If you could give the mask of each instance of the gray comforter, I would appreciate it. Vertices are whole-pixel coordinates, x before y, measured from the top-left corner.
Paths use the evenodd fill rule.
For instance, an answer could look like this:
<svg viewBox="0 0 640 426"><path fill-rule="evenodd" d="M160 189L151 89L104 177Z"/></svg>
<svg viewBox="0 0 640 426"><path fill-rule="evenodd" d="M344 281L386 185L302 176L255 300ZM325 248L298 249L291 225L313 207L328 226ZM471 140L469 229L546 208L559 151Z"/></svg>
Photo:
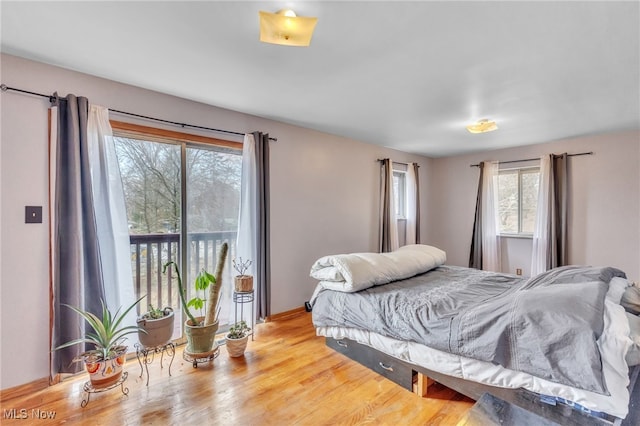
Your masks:
<svg viewBox="0 0 640 426"><path fill-rule="evenodd" d="M423 274L354 293L320 290L312 302L314 326L339 326L369 330L388 337L420 343L433 348L474 359L491 362L513 370L525 372L547 380L598 393L608 394L602 376L602 366L597 341L603 329L604 302L610 280L615 276L626 276L615 268L563 267L552 270L527 280L516 276L492 273L460 267L441 266Z"/></svg>

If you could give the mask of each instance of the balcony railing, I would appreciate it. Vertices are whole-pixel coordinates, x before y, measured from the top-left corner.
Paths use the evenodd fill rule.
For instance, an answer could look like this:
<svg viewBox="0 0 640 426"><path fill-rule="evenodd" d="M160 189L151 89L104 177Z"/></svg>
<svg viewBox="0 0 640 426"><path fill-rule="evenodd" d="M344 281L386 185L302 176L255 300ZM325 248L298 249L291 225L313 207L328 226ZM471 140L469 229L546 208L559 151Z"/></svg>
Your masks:
<svg viewBox="0 0 640 426"><path fill-rule="evenodd" d="M167 268L166 274L162 274L163 266L169 261L173 261L180 265L181 252L180 245L180 234L174 233L160 234L130 235L130 243L134 285L136 298L146 294L147 298L143 301L142 306L138 305L138 314L145 311L149 304L160 308L170 306L177 310L179 306L179 298L177 282L174 278L173 268ZM191 283L199 271L203 268L213 274L216 266L218 253L223 242L227 242L229 246L229 251L225 265L223 281L230 282L231 278L231 260L235 255L236 231L221 231L219 232L188 233L188 270L186 275L181 269L183 283L189 292L192 287Z"/></svg>

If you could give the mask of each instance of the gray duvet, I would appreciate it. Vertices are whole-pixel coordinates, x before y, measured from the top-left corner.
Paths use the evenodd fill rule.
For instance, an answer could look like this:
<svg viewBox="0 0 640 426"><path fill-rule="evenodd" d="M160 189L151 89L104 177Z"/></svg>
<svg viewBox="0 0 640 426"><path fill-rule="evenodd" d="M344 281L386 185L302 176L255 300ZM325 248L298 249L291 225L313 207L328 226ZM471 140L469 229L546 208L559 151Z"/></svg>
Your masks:
<svg viewBox="0 0 640 426"><path fill-rule="evenodd" d="M420 343L433 348L475 359L494 363L513 370L520 371L551 381L602 394L608 394L602 375L602 366L597 341L603 329L604 302L610 280L615 276L626 276L615 268L563 267L552 270L527 280L513 275L498 274L460 267L441 266L428 272L411 278L374 287L354 293L320 290L313 301L313 322L315 326L339 326L369 330L388 337Z"/></svg>

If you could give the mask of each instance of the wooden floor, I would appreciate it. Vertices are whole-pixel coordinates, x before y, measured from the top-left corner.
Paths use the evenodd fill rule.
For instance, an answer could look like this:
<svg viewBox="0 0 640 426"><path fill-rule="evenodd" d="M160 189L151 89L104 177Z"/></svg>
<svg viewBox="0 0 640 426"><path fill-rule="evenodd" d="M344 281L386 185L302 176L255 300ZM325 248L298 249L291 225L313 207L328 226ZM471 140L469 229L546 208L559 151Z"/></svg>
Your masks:
<svg viewBox="0 0 640 426"><path fill-rule="evenodd" d="M140 367L135 357L126 364L128 396L123 395L119 388L92 395L86 408L79 407L84 395L82 385L88 378L84 373L62 383L30 394L1 401L2 425L18 424L165 425L343 425L369 424L390 425L456 425L472 407L473 401L438 384L429 387L429 398L421 398L326 347L323 338L315 336L310 314L304 313L293 317L256 326L255 342L250 341L244 358L230 359L223 345L219 357L210 363L201 364L196 368L182 358L182 347L178 349L169 376L166 361L162 370L158 358L151 364L149 386L140 377ZM37 413L55 412L55 420L34 420ZM9 420L11 409L19 417L24 413L29 420Z"/></svg>

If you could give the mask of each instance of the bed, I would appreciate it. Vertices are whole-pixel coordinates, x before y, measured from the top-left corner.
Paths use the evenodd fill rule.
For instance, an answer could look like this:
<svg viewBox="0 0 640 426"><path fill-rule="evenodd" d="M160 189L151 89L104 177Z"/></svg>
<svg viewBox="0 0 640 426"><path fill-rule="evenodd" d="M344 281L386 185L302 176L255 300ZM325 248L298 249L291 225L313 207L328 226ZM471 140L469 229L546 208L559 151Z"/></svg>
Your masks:
<svg viewBox="0 0 640 426"><path fill-rule="evenodd" d="M311 300L313 321L317 335L326 337L329 346L365 364L409 389L423 394L431 378L477 400L485 391L506 399L543 401L551 406L562 404L570 406L577 412L612 423L625 418L629 411L629 386L638 374L630 374L628 359L633 344L627 314L621 304L623 295L630 285L622 271L608 267L568 266L554 269L531 279L446 265L446 254L437 248L424 245L410 245L386 254L361 253L323 257L312 265L311 276L319 281Z"/></svg>

